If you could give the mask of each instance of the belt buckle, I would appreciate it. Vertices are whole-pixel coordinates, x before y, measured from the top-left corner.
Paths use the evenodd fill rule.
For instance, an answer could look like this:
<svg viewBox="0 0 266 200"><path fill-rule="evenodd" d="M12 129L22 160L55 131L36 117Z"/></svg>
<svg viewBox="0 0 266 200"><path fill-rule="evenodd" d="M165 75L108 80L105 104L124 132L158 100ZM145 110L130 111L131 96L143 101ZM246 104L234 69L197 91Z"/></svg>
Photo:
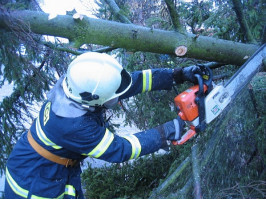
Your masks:
<svg viewBox="0 0 266 200"><path fill-rule="evenodd" d="M72 167L71 163L69 162L73 160L70 159L67 159L66 165L65 165L67 169L69 165L70 166Z"/></svg>
<svg viewBox="0 0 266 200"><path fill-rule="evenodd" d="M77 160L67 159L66 165L65 165L68 169L69 165L71 167L73 167L78 163Z"/></svg>

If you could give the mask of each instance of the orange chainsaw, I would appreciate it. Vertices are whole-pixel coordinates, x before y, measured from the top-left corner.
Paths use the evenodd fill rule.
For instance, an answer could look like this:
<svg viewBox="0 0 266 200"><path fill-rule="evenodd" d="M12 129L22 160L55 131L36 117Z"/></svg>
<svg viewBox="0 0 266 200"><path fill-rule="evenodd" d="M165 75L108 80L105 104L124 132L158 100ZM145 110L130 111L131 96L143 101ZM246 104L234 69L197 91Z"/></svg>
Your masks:
<svg viewBox="0 0 266 200"><path fill-rule="evenodd" d="M210 69L208 64L198 65L203 73L201 74L194 74L198 81L198 85L193 86L178 95L174 98L174 102L177 109L179 117L183 120L189 125L189 130L182 136L180 140L175 141L171 142L175 145L182 145L196 134L205 130L207 124L214 120L237 95L251 80L255 74L259 71L260 66L262 66L264 58L266 60L266 45L264 44L255 52L253 56L249 58L224 86L222 85L214 85L212 79L213 77L212 70Z"/></svg>

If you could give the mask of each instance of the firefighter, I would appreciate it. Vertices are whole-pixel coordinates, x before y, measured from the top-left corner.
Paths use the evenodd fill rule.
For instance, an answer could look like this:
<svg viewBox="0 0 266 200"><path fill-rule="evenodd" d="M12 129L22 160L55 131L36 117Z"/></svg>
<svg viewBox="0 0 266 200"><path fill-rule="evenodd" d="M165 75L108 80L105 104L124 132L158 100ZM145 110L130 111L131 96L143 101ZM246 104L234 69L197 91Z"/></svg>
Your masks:
<svg viewBox="0 0 266 200"><path fill-rule="evenodd" d="M134 72L130 75L114 58L106 54L89 52L79 56L70 63L66 75L60 78L48 94L47 99L29 130L23 134L16 144L8 160L6 169L5 198L11 198L15 199L22 198L84 198L82 191L80 177L81 172L80 162L88 156L114 163L124 162L156 151L167 146L167 141L178 140L183 130L184 123L179 117L160 126L138 133L120 136L113 134L108 128L103 118L103 113L106 109L111 108L121 100L144 92L158 90L170 90L174 83L178 84L188 80L194 82L194 73L200 70L195 66L172 69L152 69Z"/></svg>

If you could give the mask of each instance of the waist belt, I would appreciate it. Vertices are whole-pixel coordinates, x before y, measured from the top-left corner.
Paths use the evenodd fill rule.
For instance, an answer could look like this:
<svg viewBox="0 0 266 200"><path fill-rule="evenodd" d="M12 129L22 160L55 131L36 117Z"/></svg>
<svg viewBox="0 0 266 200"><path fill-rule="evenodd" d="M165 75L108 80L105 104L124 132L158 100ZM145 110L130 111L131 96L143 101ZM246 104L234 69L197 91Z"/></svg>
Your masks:
<svg viewBox="0 0 266 200"><path fill-rule="evenodd" d="M33 149L39 154L43 157L55 163L63 165L67 167L70 166L72 167L78 163L78 161L58 156L50 152L41 146L36 142L32 136L32 135L29 129L27 136L29 142Z"/></svg>

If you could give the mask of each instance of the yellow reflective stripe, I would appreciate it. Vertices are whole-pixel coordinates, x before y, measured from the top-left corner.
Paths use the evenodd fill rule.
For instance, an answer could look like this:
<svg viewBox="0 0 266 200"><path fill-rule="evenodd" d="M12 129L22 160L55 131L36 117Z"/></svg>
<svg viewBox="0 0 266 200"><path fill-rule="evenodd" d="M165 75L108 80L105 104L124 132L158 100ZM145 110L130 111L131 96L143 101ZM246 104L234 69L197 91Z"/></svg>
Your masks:
<svg viewBox="0 0 266 200"><path fill-rule="evenodd" d="M13 191L18 195L22 197L27 198L28 196L29 191L25 189L24 189L17 184L10 174L7 167L6 168L6 178L8 183ZM55 199L63 199L64 197L64 195L70 195L75 197L76 192L74 187L72 186L74 185L66 185L65 187L65 191L60 195ZM35 195L31 195L31 199L52 199L48 197L43 197Z"/></svg>
<svg viewBox="0 0 266 200"><path fill-rule="evenodd" d="M142 93L146 91L146 74L143 70L142 72L143 74L143 86Z"/></svg>
<svg viewBox="0 0 266 200"><path fill-rule="evenodd" d="M139 140L135 135L132 134L130 135L121 136L128 140L131 144L132 148L132 153L130 159L133 159L138 158L141 152L141 146Z"/></svg>
<svg viewBox="0 0 266 200"><path fill-rule="evenodd" d="M55 198L58 199L63 199L64 197L64 195L68 195L76 197L74 196L76 196L76 192L74 186L72 185L66 185L65 187L65 191L60 195L57 197ZM40 196L33 195L32 194L31 199L52 199L50 198L42 197Z"/></svg>
<svg viewBox="0 0 266 200"><path fill-rule="evenodd" d="M152 73L151 69L147 70L144 70L142 71L143 75L143 84L142 93L147 91L151 91L152 85Z"/></svg>
<svg viewBox="0 0 266 200"><path fill-rule="evenodd" d="M42 197L34 195L31 195L31 199L52 199L50 198ZM61 196L61 195L60 194L60 196Z"/></svg>
<svg viewBox="0 0 266 200"><path fill-rule="evenodd" d="M52 198L43 197L35 195L31 195L31 199L50 199ZM63 193L54 199L63 199L64 197L65 192Z"/></svg>
<svg viewBox="0 0 266 200"><path fill-rule="evenodd" d="M15 193L20 196L25 198L29 197L28 196L29 191L24 189L17 184L12 177L9 172L6 166L6 177L7 181L11 188L14 192Z"/></svg>
<svg viewBox="0 0 266 200"><path fill-rule="evenodd" d="M76 196L76 192L74 187L72 186L74 185L66 185L65 190L65 194L68 195L76 197L74 196Z"/></svg>
<svg viewBox="0 0 266 200"><path fill-rule="evenodd" d="M98 158L106 151L112 142L114 138L114 134L107 129L106 130L105 134L104 136L100 143L89 153L88 154L88 155L93 157Z"/></svg>
<svg viewBox="0 0 266 200"><path fill-rule="evenodd" d="M36 131L39 138L45 145L53 147L55 149L61 149L62 147L57 145L54 143L49 139L47 137L43 130L42 130L39 117L38 117L36 121Z"/></svg>
<svg viewBox="0 0 266 200"><path fill-rule="evenodd" d="M150 69L149 72L149 86L148 91L151 91L152 87L152 73Z"/></svg>
<svg viewBox="0 0 266 200"><path fill-rule="evenodd" d="M51 102L48 102L45 107L44 111L43 122L44 127L48 121L50 117L50 114Z"/></svg>

